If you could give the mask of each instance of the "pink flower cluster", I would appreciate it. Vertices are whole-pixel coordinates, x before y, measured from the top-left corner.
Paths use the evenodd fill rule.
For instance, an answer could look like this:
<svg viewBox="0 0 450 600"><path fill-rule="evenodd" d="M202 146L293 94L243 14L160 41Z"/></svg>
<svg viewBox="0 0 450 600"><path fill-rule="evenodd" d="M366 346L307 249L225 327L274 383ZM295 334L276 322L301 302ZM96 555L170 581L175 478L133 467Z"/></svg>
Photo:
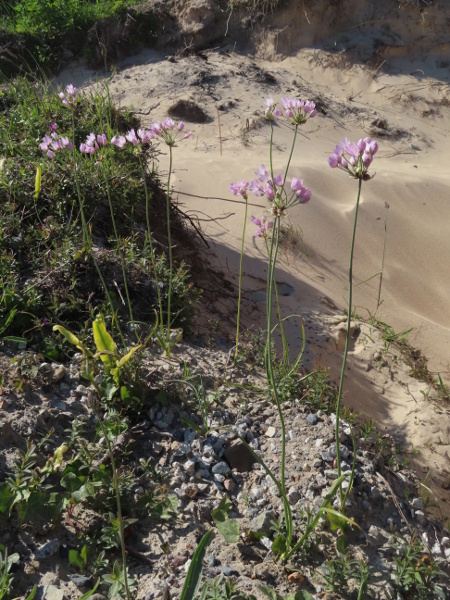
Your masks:
<svg viewBox="0 0 450 600"><path fill-rule="evenodd" d="M80 145L80 153L88 154L93 155L99 150L100 146L107 146L107 139L105 134L100 134L96 136L95 133L90 133L87 137L85 142Z"/></svg>
<svg viewBox="0 0 450 600"><path fill-rule="evenodd" d="M317 115L317 111L315 107L315 103L309 100L305 101L286 96L282 99L281 104L285 112L286 118L290 119L293 124L298 125L304 124L309 118L313 118Z"/></svg>
<svg viewBox="0 0 450 600"><path fill-rule="evenodd" d="M368 169L372 162L374 157L378 150L378 143L367 137L358 141L357 143L353 143L347 138L335 147L332 154L328 159L328 163L331 168L338 168L348 172L351 177L358 179L366 179L370 177L367 175Z"/></svg>
<svg viewBox="0 0 450 600"><path fill-rule="evenodd" d="M266 238L268 235L268 231L273 228L273 221L267 221L267 218L264 214L260 219L256 217L252 216L251 219L252 221L257 227L255 234L256 237L261 237Z"/></svg>
<svg viewBox="0 0 450 600"><path fill-rule="evenodd" d="M283 188L284 183L284 179L281 174L276 176L272 180L269 173L264 165L263 165L255 171L257 178L253 180L249 186L249 189L258 197L265 196L270 201L274 200L277 193L277 187Z"/></svg>
<svg viewBox="0 0 450 600"><path fill-rule="evenodd" d="M74 107L78 102L78 96L77 98L78 89L71 84L70 84L65 87L65 92L61 91L58 95L64 105Z"/></svg>
<svg viewBox="0 0 450 600"><path fill-rule="evenodd" d="M265 113L265 118L268 120L272 120L275 118L273 117L278 117L282 115L282 111L280 109L276 108L276 104L273 99L272 97L268 97L265 101L266 108Z"/></svg>
<svg viewBox="0 0 450 600"><path fill-rule="evenodd" d="M56 127L52 128L51 126L52 131L51 135L45 135L42 141L39 145L40 149L45 152L50 159L54 159L55 153L61 150L66 149L71 150L73 149L73 145L69 138L60 136L54 131Z"/></svg>
<svg viewBox="0 0 450 600"><path fill-rule="evenodd" d="M245 179L238 183L233 183L231 184L229 189L233 194L235 196L241 195L244 199L247 199L247 191L249 187L249 182Z"/></svg>

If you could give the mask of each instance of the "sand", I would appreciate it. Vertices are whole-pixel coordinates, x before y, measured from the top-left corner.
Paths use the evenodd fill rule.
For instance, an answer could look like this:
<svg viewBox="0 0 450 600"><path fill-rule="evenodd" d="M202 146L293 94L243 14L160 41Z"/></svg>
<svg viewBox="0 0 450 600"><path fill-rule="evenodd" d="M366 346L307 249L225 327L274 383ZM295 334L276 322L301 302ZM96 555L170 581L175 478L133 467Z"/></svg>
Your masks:
<svg viewBox="0 0 450 600"><path fill-rule="evenodd" d="M412 328L407 341L426 355L430 371L450 383L450 238L448 234L450 185L448 164L450 157L450 92L448 68L436 58L391 58L389 68L342 62L340 55L305 47L275 61L218 49L168 62L163 53L148 50L119 64L119 69L109 82L112 98L122 106L136 108L145 125L165 117L170 106L178 99L194 100L210 117L206 124L188 124L194 135L174 149L174 197L184 212L197 219L212 242L214 268L221 269L236 285L245 205L229 193L229 183L253 178L256 167L269 163L270 125L262 119L265 97L272 96L277 102L285 94L317 101L322 110L300 130L289 174L303 179L312 192L311 202L293 209L287 218L297 242L281 252L276 279L286 285L282 303L284 314L299 314L307 330L306 368L328 367L331 379L337 381L342 357L339 328L348 293L348 265L357 183L342 172L328 168L327 157L344 136L354 140L370 135L379 142L379 151L372 166L373 179L363 184L355 251L353 304L357 314L366 319L374 315L398 333ZM363 323L351 349L343 398L346 405L374 420L383 433L388 433L418 471L419 477L433 492L436 514L444 519L450 517L450 406L430 400L431 386L412 378L397 349L383 340L376 328ZM264 326L263 311L267 259L262 242L254 237L254 225L247 223L244 264L244 288L247 301L243 321L246 327ZM292 138L292 128L283 117L274 125L274 171L284 170ZM85 85L103 77L83 67L73 66L59 76L58 82ZM387 241L380 307L376 307L384 239L387 201ZM249 213L260 217L268 204L251 195ZM288 334L293 348L300 343L300 322L290 324ZM160 172L167 168L167 157L161 157Z"/></svg>

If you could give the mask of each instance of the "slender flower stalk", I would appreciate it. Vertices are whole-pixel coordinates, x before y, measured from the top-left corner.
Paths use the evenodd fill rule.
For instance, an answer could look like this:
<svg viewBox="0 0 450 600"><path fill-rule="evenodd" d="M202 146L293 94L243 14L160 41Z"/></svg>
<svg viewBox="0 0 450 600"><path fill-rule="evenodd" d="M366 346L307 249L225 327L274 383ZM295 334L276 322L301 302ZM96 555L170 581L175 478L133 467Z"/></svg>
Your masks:
<svg viewBox="0 0 450 600"><path fill-rule="evenodd" d="M172 145L169 145L169 168L167 185L166 204L166 213L167 229L168 245L169 267L169 281L167 303L167 342L166 353L168 357L170 357L171 349L171 342L170 338L171 330L171 306L172 292L173 270L173 260L171 236L170 215L170 184L171 180L173 156L172 155Z"/></svg>
<svg viewBox="0 0 450 600"><path fill-rule="evenodd" d="M349 267L349 288L346 336L336 408L336 414L335 437L338 480L341 476L341 459L339 435L340 415L348 352L352 311L353 269L353 260L358 214L362 183L372 178L368 173L368 169L378 149L378 144L369 138L365 138L353 143L346 139L336 146L328 161L330 168L338 168L347 172L351 178L358 180L358 185L351 245ZM339 489L341 501L344 502L344 493L341 485Z"/></svg>
<svg viewBox="0 0 450 600"><path fill-rule="evenodd" d="M289 191L287 178L296 142L298 126L317 114L314 103L301 101L285 97L282 102L286 117L295 127L292 145L284 173L274 175L273 158L273 120L282 114L270 97L266 101L265 115L271 126L269 153L270 171L263 165L256 170L256 178L249 184L244 181L239 184L232 184L230 188L235 195L242 195L246 199L247 189L259 197L266 196L273 219L268 222L266 217L258 218L252 217L253 223L257 226L256 237L263 237L268 254L266 312L267 318L267 333L265 351L265 362L268 390L276 407L281 427L281 455L280 478L276 479L269 469L262 463L268 474L276 483L282 498L286 532L283 542L284 547L280 554L284 561L290 556L294 529L292 512L286 493L286 427L282 409L282 400L275 374L272 349L274 329L272 325L273 297L275 292L279 324L283 342L284 357L283 364L288 365L287 346L283 328L283 323L277 290L275 273L280 239L281 219L289 208L294 205L307 203L311 196L311 191L303 186L303 180L292 178Z"/></svg>
<svg viewBox="0 0 450 600"><path fill-rule="evenodd" d="M242 277L243 259L245 239L246 228L248 209L248 198L247 191L250 184L245 180L243 180L239 183L230 185L230 191L236 196L240 195L244 198L245 202L244 219L242 237L240 259L239 275L238 298L237 320L236 337L236 341L235 360L238 357L239 341L240 313L242 288Z"/></svg>
<svg viewBox="0 0 450 600"><path fill-rule="evenodd" d="M390 206L388 202L385 201L385 210L384 233L384 238L381 267L379 284L377 302L375 314L382 302L381 299L381 294L382 284L384 269L385 256L387 237L387 227L388 211Z"/></svg>

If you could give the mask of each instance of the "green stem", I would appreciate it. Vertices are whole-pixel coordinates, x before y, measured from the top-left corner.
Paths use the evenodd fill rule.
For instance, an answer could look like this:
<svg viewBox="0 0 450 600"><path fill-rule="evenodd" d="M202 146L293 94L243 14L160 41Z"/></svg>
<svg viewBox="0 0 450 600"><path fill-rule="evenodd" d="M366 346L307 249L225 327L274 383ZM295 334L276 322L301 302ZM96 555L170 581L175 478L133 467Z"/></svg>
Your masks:
<svg viewBox="0 0 450 600"><path fill-rule="evenodd" d="M170 216L170 185L172 169L172 146L169 146L169 167L167 187L166 206L167 233L168 241L169 269L169 284L167 306L167 346L166 353L169 358L170 356L171 347L170 344L171 311L172 282L173 274L173 267L172 244L171 239Z"/></svg>
<svg viewBox="0 0 450 600"><path fill-rule="evenodd" d="M153 245L150 223L150 197L147 185L145 168L142 161L142 157L140 157L140 164L142 175L145 197L146 224L147 226L147 237L151 255L151 259L153 263L153 275L157 292L159 312L159 319L161 334L162 334L161 339L164 339L164 335L163 308L160 288L156 265L155 253Z"/></svg>
<svg viewBox="0 0 450 600"><path fill-rule="evenodd" d="M113 451L107 432L100 414L97 414L104 438L106 441L108 449L108 453L110 458L113 477L113 486L115 491L117 510L117 516L119 524L119 533L121 546L122 560L124 576L124 582L127 600L130 600L130 594L128 586L126 551L125 544L124 530L120 494L118 476ZM97 387L97 393L101 392Z"/></svg>
<svg viewBox="0 0 450 600"><path fill-rule="evenodd" d="M122 333L119 321L116 317L114 306L104 279L92 248L91 238L84 214L83 200L78 175L78 165L76 160L75 145L75 127L74 110L71 111L72 121L72 143L73 147L72 151L74 167L74 172L82 226L83 236L83 244L89 251L103 287L112 312L113 320L115 323L124 348L126 349L127 347L124 337Z"/></svg>
<svg viewBox="0 0 450 600"><path fill-rule="evenodd" d="M358 179L358 190L355 211L349 266L349 294L348 307L347 326L344 353L341 371L339 388L336 409L336 424L335 428L336 454L338 478L341 476L341 461L339 439L339 433L340 413L347 358L350 335L350 330L352 311L352 281L353 259L356 231L359 205L362 182L361 178ZM340 497L342 502L344 496L343 494L342 487L340 487Z"/></svg>
<svg viewBox="0 0 450 600"><path fill-rule="evenodd" d="M295 127L293 139L291 149L286 168L284 177L284 181L286 181L290 165L292 159L293 153L295 146L298 129L298 124L296 124Z"/></svg>
<svg viewBox="0 0 450 600"><path fill-rule="evenodd" d="M267 333L266 356L266 363L268 383L271 390L274 401L276 405L281 427L281 445L282 447L281 462L280 490L282 497L285 517L286 529L286 550L290 547L293 533L292 522L292 514L290 506L286 496L285 475L286 441L286 429L280 400L274 375L273 367L272 346L272 301L274 281L274 274L279 242L280 216L277 216L274 222L274 227L271 244L268 271L267 298Z"/></svg>
<svg viewBox="0 0 450 600"><path fill-rule="evenodd" d="M387 235L387 224L388 208L389 204L386 204L386 208L384 228L384 243L383 247L382 260L380 276L378 294L376 311L378 309L381 303L380 300L381 296L382 282L384 269L385 255Z"/></svg>
<svg viewBox="0 0 450 600"><path fill-rule="evenodd" d="M246 194L245 197L245 204L244 221L242 237L241 248L240 260L239 279L238 307L237 316L236 344L235 359L237 358L238 354L239 336L240 314L241 301L242 285L242 270L244 249L245 239L246 226L247 222L248 204L248 199Z"/></svg>
<svg viewBox="0 0 450 600"><path fill-rule="evenodd" d="M126 273L125 262L120 242L116 225L114 212L112 200L110 190L109 183L109 174L105 168L104 168L103 172L111 216L114 231L116 242L116 248L119 254L121 265L124 284L130 318L136 337L138 342L140 342L139 336L135 326L131 302L129 292Z"/></svg>

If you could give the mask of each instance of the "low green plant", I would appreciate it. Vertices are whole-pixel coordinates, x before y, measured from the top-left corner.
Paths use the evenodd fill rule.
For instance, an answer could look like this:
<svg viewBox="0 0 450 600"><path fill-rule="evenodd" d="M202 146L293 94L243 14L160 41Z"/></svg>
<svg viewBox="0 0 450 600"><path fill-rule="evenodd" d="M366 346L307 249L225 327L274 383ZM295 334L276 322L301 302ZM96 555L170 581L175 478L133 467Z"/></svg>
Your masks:
<svg viewBox="0 0 450 600"><path fill-rule="evenodd" d="M432 555L425 549L417 538L414 535L411 540L399 539L396 545L398 555L395 558L395 567L391 575L393 586L401 594L413 597L418 600L424 600L436 598L441 598L445 599L446 595L439 583L443 575L443 573Z"/></svg>
<svg viewBox="0 0 450 600"><path fill-rule="evenodd" d="M13 565L19 562L20 558L19 554L15 553L9 556L6 547L2 544L0 544L0 600L9 596L10 591L13 578L10 573L11 569Z"/></svg>

